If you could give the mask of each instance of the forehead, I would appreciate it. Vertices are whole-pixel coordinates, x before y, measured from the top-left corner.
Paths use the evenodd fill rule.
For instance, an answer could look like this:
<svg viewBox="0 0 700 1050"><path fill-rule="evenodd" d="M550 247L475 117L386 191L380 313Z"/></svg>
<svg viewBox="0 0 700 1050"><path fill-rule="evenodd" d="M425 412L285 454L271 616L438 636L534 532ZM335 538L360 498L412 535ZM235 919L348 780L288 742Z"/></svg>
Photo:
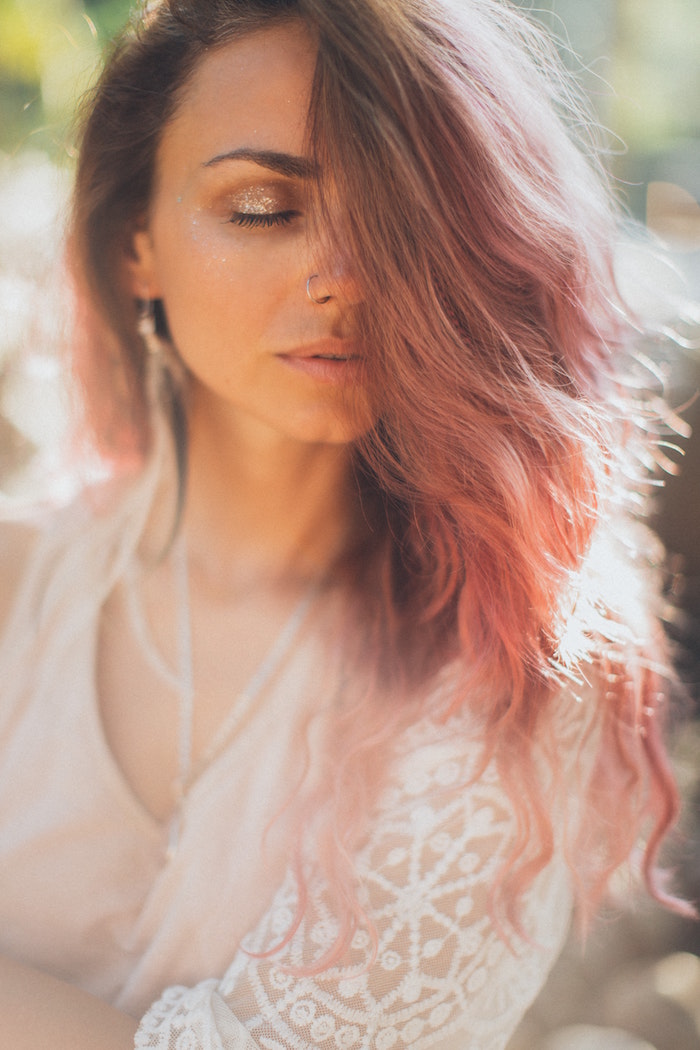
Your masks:
<svg viewBox="0 0 700 1050"><path fill-rule="evenodd" d="M211 51L201 58L184 89L173 117L164 130L159 151L160 175L177 172L184 176L190 166L197 167L216 156L242 146L299 154L302 150L316 57L316 44L301 19L295 19L254 31Z"/></svg>

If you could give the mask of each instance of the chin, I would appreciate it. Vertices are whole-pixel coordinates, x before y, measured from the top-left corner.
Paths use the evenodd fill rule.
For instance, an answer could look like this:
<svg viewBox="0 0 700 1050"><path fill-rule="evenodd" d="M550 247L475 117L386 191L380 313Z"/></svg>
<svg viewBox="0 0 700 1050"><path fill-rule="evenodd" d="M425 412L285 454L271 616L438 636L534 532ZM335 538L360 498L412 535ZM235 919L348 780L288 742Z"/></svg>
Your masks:
<svg viewBox="0 0 700 1050"><path fill-rule="evenodd" d="M368 430L370 426L346 425L337 424L333 426L321 427L305 427L291 428L285 433L289 438L307 444L321 444L341 446L350 445L362 437Z"/></svg>
<svg viewBox="0 0 700 1050"><path fill-rule="evenodd" d="M288 436L303 442L336 445L346 445L357 441L371 429L375 421L367 406L363 405L351 411L335 411L331 413L315 412L290 421L289 427L284 429Z"/></svg>

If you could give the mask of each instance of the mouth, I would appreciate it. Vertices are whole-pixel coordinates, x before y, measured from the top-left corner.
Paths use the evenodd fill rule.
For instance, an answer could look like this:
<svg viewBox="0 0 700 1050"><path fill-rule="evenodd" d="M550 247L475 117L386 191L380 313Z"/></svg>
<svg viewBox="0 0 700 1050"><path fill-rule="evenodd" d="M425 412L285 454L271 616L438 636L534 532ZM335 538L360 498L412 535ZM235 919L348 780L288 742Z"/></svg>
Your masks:
<svg viewBox="0 0 700 1050"><path fill-rule="evenodd" d="M279 355L289 359L310 359L338 361L360 360L352 341L344 338L329 337L306 344Z"/></svg>
<svg viewBox="0 0 700 1050"><path fill-rule="evenodd" d="M349 355L314 354L316 355L311 355L310 359L314 360L337 361L346 361L359 359Z"/></svg>
<svg viewBox="0 0 700 1050"><path fill-rule="evenodd" d="M355 375L362 360L351 340L336 338L329 338L300 346L278 356L282 362L314 379L325 382L345 382Z"/></svg>

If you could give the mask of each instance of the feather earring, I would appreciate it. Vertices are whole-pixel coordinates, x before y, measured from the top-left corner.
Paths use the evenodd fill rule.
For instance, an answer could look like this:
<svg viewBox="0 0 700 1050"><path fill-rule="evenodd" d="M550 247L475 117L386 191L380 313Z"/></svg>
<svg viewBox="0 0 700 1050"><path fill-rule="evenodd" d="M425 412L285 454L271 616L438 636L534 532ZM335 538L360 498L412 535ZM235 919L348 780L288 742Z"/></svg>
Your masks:
<svg viewBox="0 0 700 1050"><path fill-rule="evenodd" d="M158 313L163 308L156 300L149 298L137 299L137 330L146 351L145 373L147 397L151 412L155 415L163 413L168 422L173 437L177 475L177 496L172 533L166 548L168 548L178 529L183 514L188 465L187 444L186 369L171 340L158 332L158 327L166 328L164 316L159 318Z"/></svg>
<svg viewBox="0 0 700 1050"><path fill-rule="evenodd" d="M171 403L174 393L182 397L185 384L185 370L182 362L169 339L159 333L158 328L156 300L149 298L137 300L137 330L147 352L146 369L149 399L152 405Z"/></svg>

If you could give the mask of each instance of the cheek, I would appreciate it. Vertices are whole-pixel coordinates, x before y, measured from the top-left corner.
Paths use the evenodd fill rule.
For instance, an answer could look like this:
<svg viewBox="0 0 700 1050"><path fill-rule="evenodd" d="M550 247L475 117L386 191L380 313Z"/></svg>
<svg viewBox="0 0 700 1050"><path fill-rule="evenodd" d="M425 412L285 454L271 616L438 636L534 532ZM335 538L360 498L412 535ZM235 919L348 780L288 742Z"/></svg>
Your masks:
<svg viewBox="0 0 700 1050"><path fill-rule="evenodd" d="M273 311L286 294L287 277L291 264L289 254L261 236L236 235L227 223L211 223L195 217L186 222L176 223L157 231L156 252L159 263L160 284L167 313L174 320L176 314L184 322L188 314L210 330L225 325L229 328L234 321L237 328L264 328Z"/></svg>
<svg viewBox="0 0 700 1050"><path fill-rule="evenodd" d="M165 232L157 244L158 253L161 263L165 287L177 288L179 292L185 291L195 298L204 293L207 288L233 286L245 281L247 270L245 263L245 250L225 235L225 229L219 229L194 217L188 222L177 224Z"/></svg>

